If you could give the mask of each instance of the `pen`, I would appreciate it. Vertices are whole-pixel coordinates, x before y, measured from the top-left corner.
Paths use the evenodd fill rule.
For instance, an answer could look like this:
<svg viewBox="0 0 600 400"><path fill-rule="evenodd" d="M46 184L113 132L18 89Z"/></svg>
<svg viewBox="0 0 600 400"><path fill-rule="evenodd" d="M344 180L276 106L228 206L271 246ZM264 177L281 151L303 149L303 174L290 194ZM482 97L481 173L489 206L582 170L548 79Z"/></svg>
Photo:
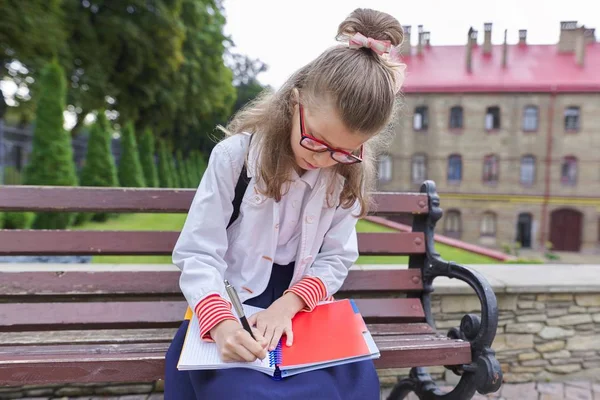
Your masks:
<svg viewBox="0 0 600 400"><path fill-rule="evenodd" d="M250 326L245 316L243 308L240 300L234 287L226 280L224 282L228 294L239 317L243 327L251 336L255 341L256 339L253 334Z"/></svg>

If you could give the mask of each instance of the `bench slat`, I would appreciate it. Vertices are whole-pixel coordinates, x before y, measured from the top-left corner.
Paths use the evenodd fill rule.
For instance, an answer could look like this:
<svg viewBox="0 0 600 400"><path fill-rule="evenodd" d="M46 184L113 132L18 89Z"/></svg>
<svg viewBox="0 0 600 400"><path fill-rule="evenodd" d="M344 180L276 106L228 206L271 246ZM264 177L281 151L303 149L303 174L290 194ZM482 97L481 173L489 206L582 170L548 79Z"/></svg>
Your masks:
<svg viewBox="0 0 600 400"><path fill-rule="evenodd" d="M81 231L59 230L0 230L0 255L94 255L98 254L107 255L167 255L171 254L180 233L173 231ZM364 255L398 255L421 254L425 252L424 234L420 232L397 232L392 233L358 233L359 252Z"/></svg>
<svg viewBox="0 0 600 400"><path fill-rule="evenodd" d="M0 346L0 355L4 361L0 365L0 385L44 384L51 383L103 382L152 381L164 378L164 355L168 347L169 343L145 344L127 344L114 345L26 346L22 347ZM413 340L406 340L399 336L374 336L381 353L381 359L374 360L376 368L399 368L420 366L449 365L469 363L471 358L471 351L469 342L458 341L435 335L423 335Z"/></svg>
<svg viewBox="0 0 600 400"><path fill-rule="evenodd" d="M110 329L88 330L44 331L8 332L0 332L0 344L5 346L40 345L107 343L117 344L126 343L144 343L171 342L178 328L159 328L157 329ZM433 334L434 330L427 323L409 323L405 324L367 324L367 328L374 335L382 336L391 335L416 335Z"/></svg>
<svg viewBox="0 0 600 400"><path fill-rule="evenodd" d="M0 304L0 320L4 322L0 327L0 331L12 331L68 329L133 328L175 327L180 324L188 304L184 301L126 301L114 302L74 302L52 303L18 303ZM366 322L422 322L424 318L424 312L419 299L411 298L398 298L396 299L356 299L355 302Z"/></svg>
<svg viewBox="0 0 600 400"><path fill-rule="evenodd" d="M137 295L148 294L181 295L179 284L180 270L171 271L105 271L93 272L89 271L49 272L0 272L0 296L9 296L92 295L96 296L111 294ZM354 292L365 291L369 292L416 291L422 290L421 270L417 269L405 269L401 270L371 270L367 271L351 270L340 291L345 294L350 295Z"/></svg>
<svg viewBox="0 0 600 400"><path fill-rule="evenodd" d="M120 188L35 186L18 185L20 186L3 186L0 192L0 210L19 211L101 211L142 213L147 212L160 212L187 213L195 193L195 189ZM378 214L390 214L405 213L422 214L428 212L428 203L426 194L416 193L374 193L374 198L377 205L376 210Z"/></svg>

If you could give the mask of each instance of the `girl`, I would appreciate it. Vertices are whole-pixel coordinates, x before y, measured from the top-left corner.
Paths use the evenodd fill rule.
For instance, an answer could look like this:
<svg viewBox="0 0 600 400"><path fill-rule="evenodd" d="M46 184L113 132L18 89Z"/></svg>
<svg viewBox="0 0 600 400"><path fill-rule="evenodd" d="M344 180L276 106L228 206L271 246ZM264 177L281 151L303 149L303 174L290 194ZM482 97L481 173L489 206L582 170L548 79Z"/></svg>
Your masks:
<svg viewBox="0 0 600 400"><path fill-rule="evenodd" d="M173 253L173 261L182 271L180 282L181 289L200 324L202 339L215 341L223 361L249 361L264 358L285 334L284 345L293 345L292 319L297 312L311 312L318 302L328 299L340 288L358 254L355 226L358 218L367 214L374 176L373 145L388 132L405 66L398 61L397 47L403 40L402 28L396 19L386 13L358 8L339 26L337 39L343 43L328 50L299 70L275 93L263 95L238 114L228 126L228 137L215 146ZM372 361L359 362L304 373L277 381L260 372L242 368L207 371L178 371L176 367L189 320L180 326L166 356L165 400L209 399L379 399L379 381ZM266 309L249 319L256 341L235 319L224 285L225 278L235 287L242 302Z"/></svg>

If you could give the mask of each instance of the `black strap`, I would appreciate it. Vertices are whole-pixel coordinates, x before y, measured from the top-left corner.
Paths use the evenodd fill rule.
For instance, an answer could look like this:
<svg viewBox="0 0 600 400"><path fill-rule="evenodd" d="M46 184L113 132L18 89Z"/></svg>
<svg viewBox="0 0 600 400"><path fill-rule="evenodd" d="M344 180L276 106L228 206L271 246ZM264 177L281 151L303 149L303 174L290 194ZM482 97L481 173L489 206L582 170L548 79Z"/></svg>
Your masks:
<svg viewBox="0 0 600 400"><path fill-rule="evenodd" d="M247 176L246 164L244 161L235 189L235 194L233 202L233 212L228 223L227 228L236 220L239 214L241 203L245 193L250 180ZM250 136L249 143L250 144L252 140L252 136Z"/></svg>
<svg viewBox="0 0 600 400"><path fill-rule="evenodd" d="M242 199L249 183L249 180L247 176L247 171L245 163L244 163L235 188L235 196L233 202L233 212L227 227L231 226L231 225L237 218L239 214Z"/></svg>

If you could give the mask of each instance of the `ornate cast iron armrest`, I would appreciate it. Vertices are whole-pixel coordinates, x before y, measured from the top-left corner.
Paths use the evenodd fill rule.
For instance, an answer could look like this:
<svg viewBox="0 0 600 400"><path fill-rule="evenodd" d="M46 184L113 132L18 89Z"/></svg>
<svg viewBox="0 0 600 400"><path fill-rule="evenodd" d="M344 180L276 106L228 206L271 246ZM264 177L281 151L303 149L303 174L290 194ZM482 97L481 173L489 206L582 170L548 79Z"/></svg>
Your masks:
<svg viewBox="0 0 600 400"><path fill-rule="evenodd" d="M434 248L434 230L436 222L441 218L442 213L434 182L426 181L420 191L428 194L430 210L429 215L415 218L412 230L425 232L427 252L424 263L420 263L423 276L423 291L421 298L428 323L435 327L430 304L430 294L433 290L433 280L437 277L442 276L466 282L476 292L481 304L481 315L468 314L463 317L460 326L449 330L448 334L449 338L467 340L471 345L472 363L463 365L445 366L461 377L459 382L451 392L445 393L438 388L424 368L418 367L412 369L408 378L398 382L388 399L393 400L403 399L411 390L422 400L442 399L447 400L467 400L472 398L476 391L482 394L496 392L500 387L502 380L502 371L491 346L496 334L498 319L498 310L496 297L488 281L479 273L463 266L442 260ZM416 267L415 263L411 261L410 268Z"/></svg>

